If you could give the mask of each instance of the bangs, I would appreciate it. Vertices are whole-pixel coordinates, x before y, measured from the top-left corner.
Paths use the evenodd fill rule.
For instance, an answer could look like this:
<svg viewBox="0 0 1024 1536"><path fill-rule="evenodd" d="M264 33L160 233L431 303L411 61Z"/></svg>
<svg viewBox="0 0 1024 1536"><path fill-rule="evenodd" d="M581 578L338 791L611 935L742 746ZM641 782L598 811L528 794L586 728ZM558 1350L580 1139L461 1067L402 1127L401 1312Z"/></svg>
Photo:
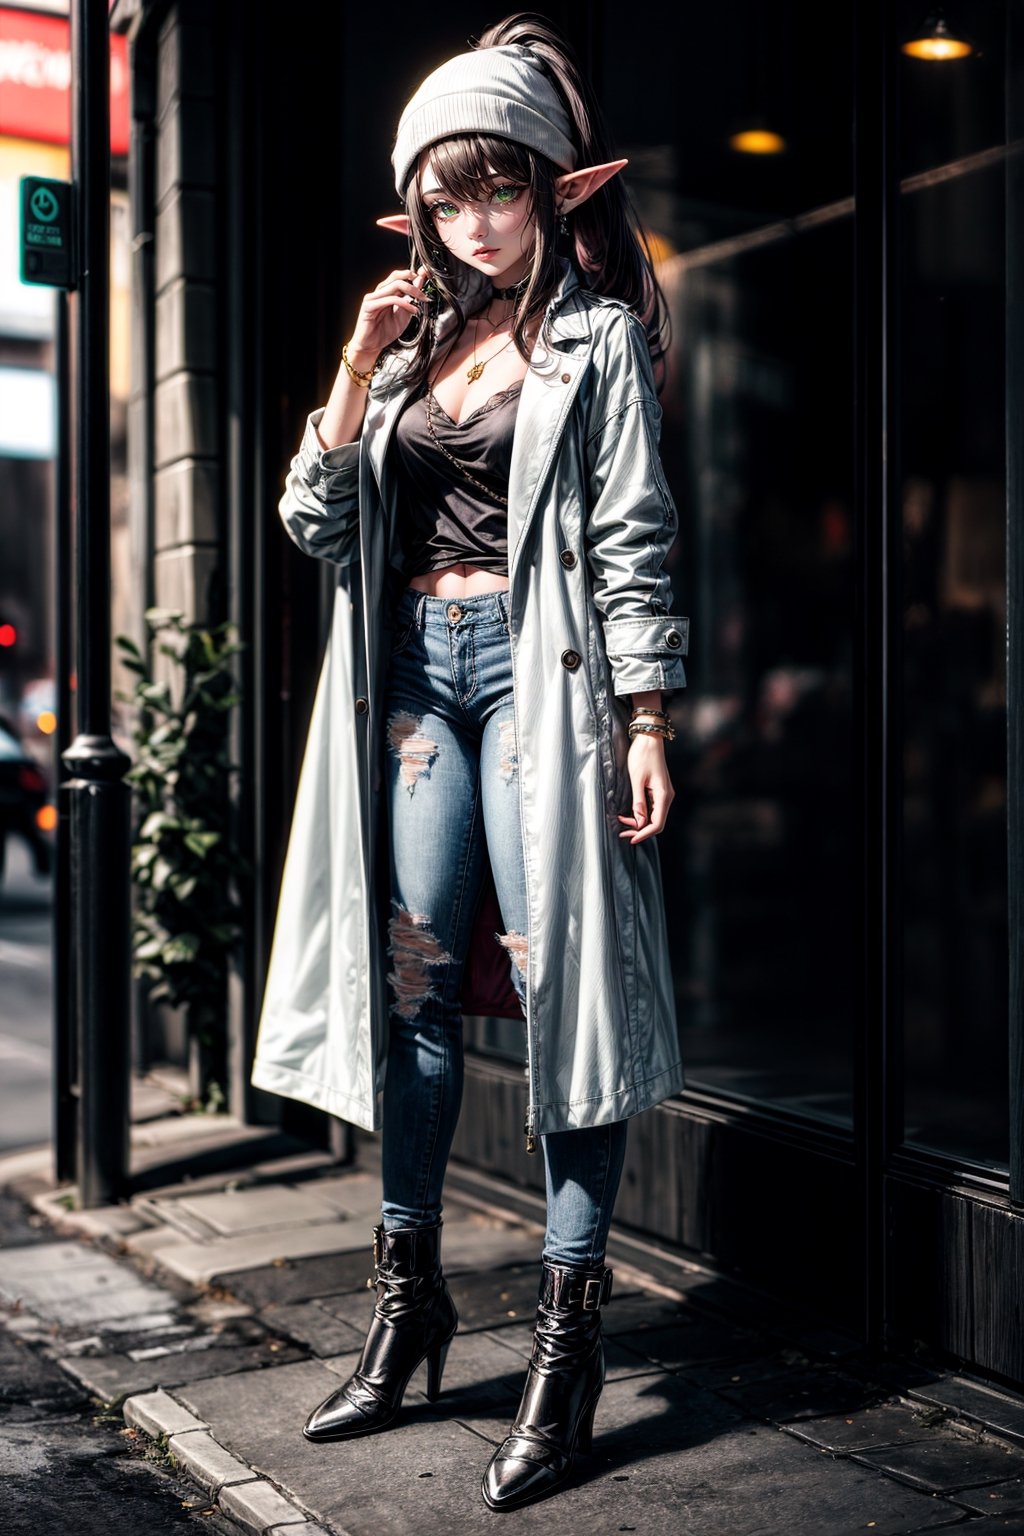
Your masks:
<svg viewBox="0 0 1024 1536"><path fill-rule="evenodd" d="M506 178L529 186L533 185L533 160L528 148L503 137L479 134L460 134L439 141L430 148L428 166L441 190L446 196L459 200L475 199L488 190L495 177Z"/></svg>

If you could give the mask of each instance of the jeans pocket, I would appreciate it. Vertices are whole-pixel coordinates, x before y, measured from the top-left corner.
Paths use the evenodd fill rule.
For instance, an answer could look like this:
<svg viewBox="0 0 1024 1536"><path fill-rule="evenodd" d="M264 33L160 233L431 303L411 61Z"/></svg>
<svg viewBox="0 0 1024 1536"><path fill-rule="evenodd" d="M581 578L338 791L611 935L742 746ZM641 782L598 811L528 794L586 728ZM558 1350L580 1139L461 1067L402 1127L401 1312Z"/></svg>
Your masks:
<svg viewBox="0 0 1024 1536"><path fill-rule="evenodd" d="M412 618L400 621L395 631L390 650L392 656L402 653L409 645L417 629L416 618Z"/></svg>

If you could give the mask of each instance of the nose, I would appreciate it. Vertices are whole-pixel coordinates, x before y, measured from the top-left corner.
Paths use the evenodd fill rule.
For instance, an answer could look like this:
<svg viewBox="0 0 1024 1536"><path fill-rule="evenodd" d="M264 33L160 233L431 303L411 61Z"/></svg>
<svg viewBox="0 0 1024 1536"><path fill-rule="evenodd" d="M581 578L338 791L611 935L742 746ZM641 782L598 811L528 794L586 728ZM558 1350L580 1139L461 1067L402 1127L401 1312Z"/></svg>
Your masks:
<svg viewBox="0 0 1024 1536"><path fill-rule="evenodd" d="M470 205L467 217L467 234L482 245L489 228L486 209L482 204L475 203Z"/></svg>

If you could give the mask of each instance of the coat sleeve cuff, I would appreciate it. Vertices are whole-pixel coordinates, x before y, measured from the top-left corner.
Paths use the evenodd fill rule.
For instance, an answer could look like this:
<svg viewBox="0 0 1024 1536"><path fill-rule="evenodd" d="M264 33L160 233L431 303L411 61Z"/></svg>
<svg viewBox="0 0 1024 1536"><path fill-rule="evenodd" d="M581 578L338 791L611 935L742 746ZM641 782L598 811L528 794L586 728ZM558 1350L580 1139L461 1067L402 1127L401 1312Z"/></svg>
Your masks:
<svg viewBox="0 0 1024 1536"><path fill-rule="evenodd" d="M348 476L358 470L359 442L341 444L329 449L323 449L315 430L323 416L325 406L313 411L308 417L299 452L300 469L310 488L321 499L326 501L348 489Z"/></svg>
<svg viewBox="0 0 1024 1536"><path fill-rule="evenodd" d="M606 621L603 625L606 652L611 669L614 692L618 696L655 690L670 691L687 685L682 658L688 651L689 618L671 615L652 618L641 618Z"/></svg>

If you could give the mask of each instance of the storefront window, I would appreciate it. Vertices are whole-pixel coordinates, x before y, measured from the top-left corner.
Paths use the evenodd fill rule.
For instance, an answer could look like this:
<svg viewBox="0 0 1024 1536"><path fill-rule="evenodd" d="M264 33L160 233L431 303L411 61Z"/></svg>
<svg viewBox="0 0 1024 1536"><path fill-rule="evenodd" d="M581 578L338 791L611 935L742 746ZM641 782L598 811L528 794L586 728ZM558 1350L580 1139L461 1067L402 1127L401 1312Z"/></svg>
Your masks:
<svg viewBox="0 0 1024 1536"><path fill-rule="evenodd" d="M851 16L848 5L826 9L791 2L772 12L739 4L686 10L655 59L621 22L612 24L615 81L628 76L638 88L605 92L616 138L630 158L631 192L655 240L675 331L664 401L663 456L682 519L674 578L679 611L693 616L687 689L670 700L679 733L670 761L678 798L660 845L688 1083L847 1126L851 1120L853 961L856 900L851 726L853 593L852 114ZM671 83L679 60L686 71L686 91ZM639 87L652 69L662 77Z"/></svg>

